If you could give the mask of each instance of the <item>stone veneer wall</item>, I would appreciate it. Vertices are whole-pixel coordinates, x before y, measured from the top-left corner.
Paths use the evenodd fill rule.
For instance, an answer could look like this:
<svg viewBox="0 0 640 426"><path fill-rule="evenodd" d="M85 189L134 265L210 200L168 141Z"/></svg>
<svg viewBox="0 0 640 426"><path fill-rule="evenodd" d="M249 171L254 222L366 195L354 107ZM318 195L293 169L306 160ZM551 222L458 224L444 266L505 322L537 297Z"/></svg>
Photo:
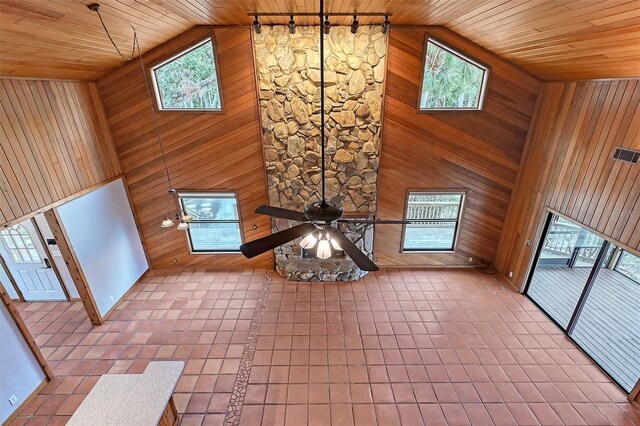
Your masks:
<svg viewBox="0 0 640 426"><path fill-rule="evenodd" d="M296 27L296 34L290 35L286 26L264 26L262 34L255 35L255 52L259 76L261 120L270 204L300 211L307 205L321 199L320 151L320 61L319 48L320 26ZM356 35L351 34L348 27L333 27L325 40L325 131L327 135L326 154L326 195L329 200L338 196L344 197L342 204L345 212L366 215L375 214L380 146L382 100L387 56L387 38L381 31L381 26L361 26ZM290 279L313 280L345 280L356 279L364 275L349 259L332 259L322 262L316 259L302 259L299 246L293 243L276 249L276 264L279 272ZM347 226L341 229L353 238L354 243L370 254L373 250L373 231L368 226L366 230L355 230ZM291 225L290 221L273 221L274 232Z"/></svg>

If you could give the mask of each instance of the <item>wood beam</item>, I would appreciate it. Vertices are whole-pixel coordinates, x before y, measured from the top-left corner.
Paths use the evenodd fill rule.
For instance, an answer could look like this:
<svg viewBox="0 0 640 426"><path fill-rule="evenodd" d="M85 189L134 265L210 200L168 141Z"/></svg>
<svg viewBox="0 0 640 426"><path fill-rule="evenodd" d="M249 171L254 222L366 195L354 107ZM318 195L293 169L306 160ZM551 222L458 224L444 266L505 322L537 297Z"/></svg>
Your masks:
<svg viewBox="0 0 640 426"><path fill-rule="evenodd" d="M72 247L70 246L68 236L57 212L53 209L43 213L55 238L63 258L68 268L70 274L80 296L80 298L93 325L100 325L104 323L104 319L100 313L97 305L77 257Z"/></svg>
<svg viewBox="0 0 640 426"><path fill-rule="evenodd" d="M46 376L47 380L53 379L54 375L52 370L37 345L33 337L29 331L25 323L4 287L0 283L0 298L6 307L23 337Z"/></svg>

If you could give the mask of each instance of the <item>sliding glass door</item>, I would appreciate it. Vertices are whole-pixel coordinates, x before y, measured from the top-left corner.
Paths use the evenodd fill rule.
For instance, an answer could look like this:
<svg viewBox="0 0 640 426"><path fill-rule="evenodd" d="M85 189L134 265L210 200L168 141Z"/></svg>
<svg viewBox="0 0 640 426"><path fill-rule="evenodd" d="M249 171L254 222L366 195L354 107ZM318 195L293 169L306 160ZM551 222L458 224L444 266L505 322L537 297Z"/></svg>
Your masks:
<svg viewBox="0 0 640 426"><path fill-rule="evenodd" d="M558 216L552 215L548 222L537 262L527 290L527 295L537 303L563 330L567 328L589 277L591 270L605 240Z"/></svg>
<svg viewBox="0 0 640 426"><path fill-rule="evenodd" d="M629 393L640 376L640 319L640 257L624 250L566 219L550 214L545 227L545 232L525 293L532 300L554 321L596 362L622 387Z"/></svg>

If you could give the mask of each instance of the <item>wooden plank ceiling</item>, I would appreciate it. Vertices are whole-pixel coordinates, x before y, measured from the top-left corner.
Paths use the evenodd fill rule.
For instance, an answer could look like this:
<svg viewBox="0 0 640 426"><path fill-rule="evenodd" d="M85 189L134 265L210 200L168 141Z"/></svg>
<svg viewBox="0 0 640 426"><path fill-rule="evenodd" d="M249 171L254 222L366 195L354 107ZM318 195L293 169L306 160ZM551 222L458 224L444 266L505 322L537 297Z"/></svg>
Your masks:
<svg viewBox="0 0 640 426"><path fill-rule="evenodd" d="M328 2L329 12L389 12L393 25L443 25L478 44L545 80L634 77L640 76L640 6L638 0L457 0L410 1L406 0L344 0ZM108 41L95 14L85 7L91 0L0 0L0 76L94 80L123 64ZM130 48L132 41L131 24L138 30L143 53L199 24L226 25L249 25L251 20L246 13L257 10L261 12L297 13L318 11L318 2L314 0L263 0L256 3L245 0L101 0L103 15L119 46ZM361 19L361 23L369 23L372 19ZM340 23L349 23L346 16ZM313 23L308 17L303 23Z"/></svg>

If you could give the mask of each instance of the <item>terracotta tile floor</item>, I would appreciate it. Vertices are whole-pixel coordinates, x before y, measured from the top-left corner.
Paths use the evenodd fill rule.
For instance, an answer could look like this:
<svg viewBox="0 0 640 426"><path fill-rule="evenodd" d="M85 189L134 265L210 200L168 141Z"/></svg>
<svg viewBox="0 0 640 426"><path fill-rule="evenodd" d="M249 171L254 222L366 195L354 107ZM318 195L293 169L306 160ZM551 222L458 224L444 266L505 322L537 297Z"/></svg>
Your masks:
<svg viewBox="0 0 640 426"><path fill-rule="evenodd" d="M223 424L236 378L248 377L240 419L241 425L318 425L521 424L525 425L640 424L640 414L627 402L624 394L526 298L489 276L466 270L383 270L355 283L292 283L273 276L264 309L257 312L259 331L256 341L247 340L262 286L265 271L213 272L173 270L152 270L101 327L92 328L79 303L21 303L19 308L57 376L22 412L14 424L64 424L102 373L140 373L152 359L182 359L187 365L174 396L184 425ZM251 370L240 367L244 348L255 349Z"/></svg>

